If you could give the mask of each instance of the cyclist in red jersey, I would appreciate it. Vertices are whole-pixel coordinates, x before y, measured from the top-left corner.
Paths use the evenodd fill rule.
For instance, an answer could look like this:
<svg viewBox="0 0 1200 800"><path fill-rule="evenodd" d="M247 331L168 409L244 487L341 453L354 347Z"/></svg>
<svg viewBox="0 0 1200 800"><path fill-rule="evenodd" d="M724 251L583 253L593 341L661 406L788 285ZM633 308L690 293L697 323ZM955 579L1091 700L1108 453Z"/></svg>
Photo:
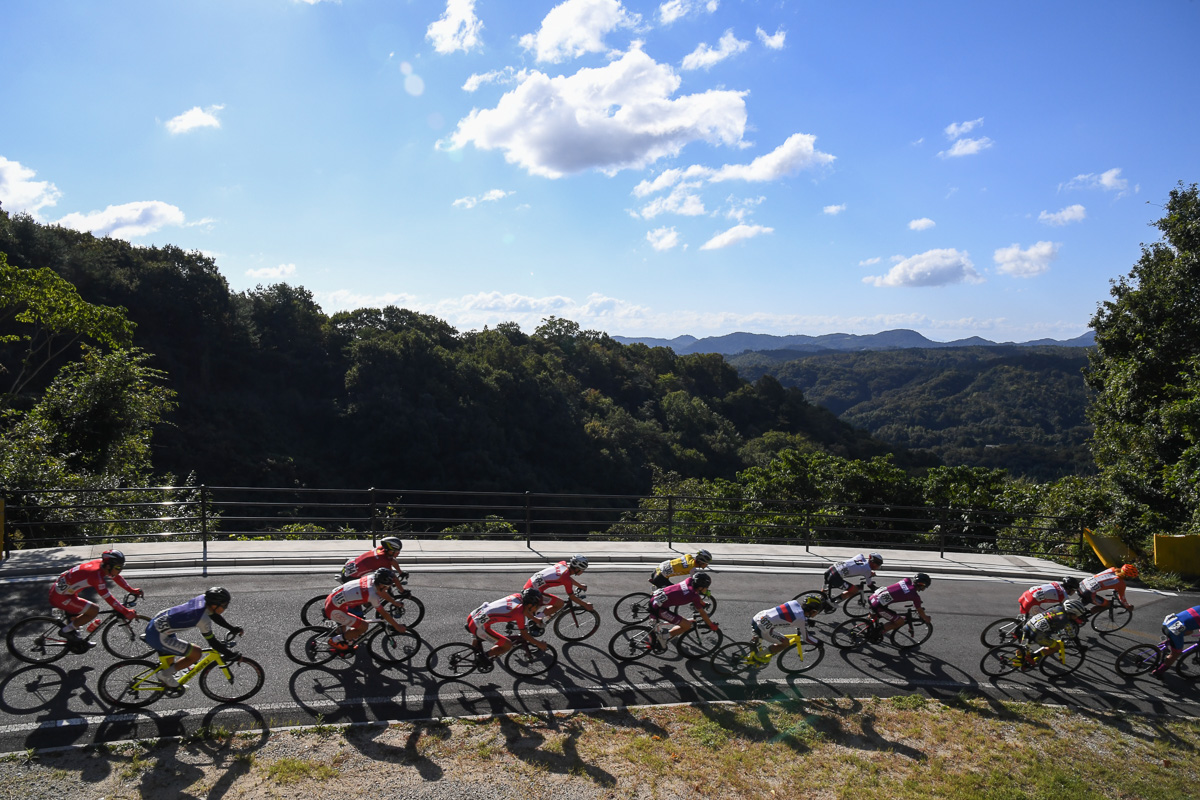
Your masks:
<svg viewBox="0 0 1200 800"><path fill-rule="evenodd" d="M575 576L582 574L588 567L588 560L585 556L577 554L567 560L561 561L536 573L525 582L524 589L536 589L542 593L548 606L544 618L549 621L567 602L546 591L552 587L563 587L568 596L585 609L591 611L594 606L575 596L574 591L576 587L585 592L588 586L575 580Z"/></svg>
<svg viewBox="0 0 1200 800"><path fill-rule="evenodd" d="M1051 606L1060 605L1077 592L1080 585L1080 580L1073 577L1067 577L1058 582L1053 581L1032 587L1023 593L1018 600L1020 613L1027 622L1031 611L1036 608L1040 612L1043 606Z"/></svg>
<svg viewBox="0 0 1200 800"><path fill-rule="evenodd" d="M50 605L66 613L67 621L60 630L66 638L73 642L84 643L77 630L96 618L99 609L96 604L81 597L79 592L90 587L118 613L128 620L134 619L136 613L113 597L107 587L110 582L115 583L127 592L142 597L145 593L139 588L132 587L120 574L126 562L124 554L119 549L102 552L101 558L85 562L61 574L52 585L49 594Z"/></svg>
<svg viewBox="0 0 1200 800"><path fill-rule="evenodd" d="M1085 579L1080 584L1080 597L1085 603L1092 604L1102 608L1109 606L1109 600L1098 593L1107 590L1112 590L1119 603L1125 608L1131 611L1135 608L1125 599L1126 586L1125 579L1137 579L1140 573L1134 564L1125 564L1119 567L1110 568Z"/></svg>
<svg viewBox="0 0 1200 800"><path fill-rule="evenodd" d="M396 621L386 609L385 604L396 602L389 590L398 584L398 577L388 568L384 567L358 579L349 581L338 588L327 597L324 609L326 617L339 625L339 631L330 638L330 646L340 655L348 655L353 649L353 643L367 631L368 625L364 619L354 614L352 610L369 603L398 633L405 633L407 628Z"/></svg>
<svg viewBox="0 0 1200 800"><path fill-rule="evenodd" d="M525 641L543 651L549 646L530 633L526 625L527 620L537 623L539 609L545 601L544 595L536 589L529 588L522 591L482 605L469 614L466 627L474 638L473 643L483 657L492 659L502 655L513 646L512 640L492 627L498 623L514 623ZM492 646L485 653L482 649L484 637L491 640Z"/></svg>
<svg viewBox="0 0 1200 800"><path fill-rule="evenodd" d="M398 564L397 557L402 548L402 543L400 539L395 537L387 537L379 541L377 548L365 552L354 558L348 560L342 568L341 577L342 581L350 581L372 573L381 568L387 568L393 571L400 580L408 575Z"/></svg>

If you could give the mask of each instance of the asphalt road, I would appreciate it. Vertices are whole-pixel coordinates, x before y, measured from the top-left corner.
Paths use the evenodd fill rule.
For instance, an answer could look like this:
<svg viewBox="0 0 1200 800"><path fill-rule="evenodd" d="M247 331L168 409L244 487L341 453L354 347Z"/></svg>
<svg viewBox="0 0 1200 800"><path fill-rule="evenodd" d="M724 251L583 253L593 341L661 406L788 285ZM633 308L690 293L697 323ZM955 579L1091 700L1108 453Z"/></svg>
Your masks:
<svg viewBox="0 0 1200 800"><path fill-rule="evenodd" d="M216 581L234 592L227 618L249 631L239 649L265 666L268 678L262 691L243 705L217 706L192 685L182 698L163 699L138 713L109 708L95 690L99 675L114 659L99 646L86 656L69 656L49 666L32 666L0 654L0 752L192 734L205 726L261 732L281 726L419 719L452 716L754 698L803 698L921 693L946 700L965 692L998 700L1029 700L1093 709L1200 715L1200 687L1175 678L1125 680L1112 669L1116 654L1135 642L1157 642L1163 615L1199 603L1199 598L1133 590L1129 598L1138 606L1130 627L1104 638L1088 631L1091 646L1081 670L1052 683L1039 672L995 680L981 674L979 632L991 620L1016 611L1016 599L1028 582L981 577L939 576L924 596L935 625L934 636L920 650L903 656L886 644L849 652L827 647L822 662L799 678L782 674L774 665L747 679L721 679L706 661L688 661L674 651L630 664L617 663L607 652L608 641L619 627L610 613L617 597L647 588L644 569L633 571L595 569L587 573L588 597L603 615L602 627L591 640L568 644L546 634L559 650L560 663L542 678L516 678L502 668L454 681L439 681L424 669L429 648L467 638L462 626L470 609L519 588L530 571L414 572L408 588L425 603L427 615L418 628L426 648L410 665L381 668L361 648L353 661L338 661L319 668L300 668L284 655L284 641L301 624L297 611L306 599L333 586L329 576L313 574L135 578L149 595L138 610L149 614L193 596ZM728 640L748 640L751 615L820 583L818 573L727 571L716 574L713 589L721 604L715 616ZM4 603L0 623L5 630L17 619L45 607L46 581L0 585Z"/></svg>

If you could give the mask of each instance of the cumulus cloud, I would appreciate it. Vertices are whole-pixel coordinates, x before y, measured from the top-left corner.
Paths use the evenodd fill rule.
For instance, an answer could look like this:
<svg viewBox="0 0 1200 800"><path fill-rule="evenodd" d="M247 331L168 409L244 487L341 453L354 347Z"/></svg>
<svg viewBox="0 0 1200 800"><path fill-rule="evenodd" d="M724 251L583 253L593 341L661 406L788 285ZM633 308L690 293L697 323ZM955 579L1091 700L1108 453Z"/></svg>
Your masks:
<svg viewBox="0 0 1200 800"><path fill-rule="evenodd" d="M679 236L674 227L661 227L650 231L646 233L646 238L654 250L662 252L676 247L680 241Z"/></svg>
<svg viewBox="0 0 1200 800"><path fill-rule="evenodd" d="M928 218L913 219L908 223L908 227L910 230L919 231L926 230L935 227L936 223L932 220Z"/></svg>
<svg viewBox="0 0 1200 800"><path fill-rule="evenodd" d="M526 34L518 41L524 49L536 52L536 61L555 63L589 53L602 53L610 50L604 42L604 36L618 28L637 28L641 22L641 15L628 12L619 0L567 0L548 11L537 34Z"/></svg>
<svg viewBox="0 0 1200 800"><path fill-rule="evenodd" d="M685 216L698 216L707 213L702 198L693 191L702 184L690 182L684 182L675 186L669 194L655 199L644 206L639 212L642 219L651 219L663 213L672 213Z"/></svg>
<svg viewBox="0 0 1200 800"><path fill-rule="evenodd" d="M1116 191L1123 195L1128 190L1128 180L1120 177L1122 169L1114 168L1099 174L1092 173L1077 175L1069 181L1059 186L1059 190L1088 189L1098 189L1106 191Z"/></svg>
<svg viewBox="0 0 1200 800"><path fill-rule="evenodd" d="M846 204L839 204L837 205L828 205L823 207L823 213L827 215L837 215L845 211L847 207Z"/></svg>
<svg viewBox="0 0 1200 800"><path fill-rule="evenodd" d="M756 34L760 42L769 49L775 50L779 50L783 48L785 43L786 33L782 28L777 29L776 34L768 34L760 27L756 27Z"/></svg>
<svg viewBox="0 0 1200 800"><path fill-rule="evenodd" d="M1000 272L1011 276L1025 278L1037 276L1047 271L1051 262L1057 255L1059 244L1047 241L1040 241L1023 251L1017 243L1005 248L997 249L994 254L994 260Z"/></svg>
<svg viewBox="0 0 1200 800"><path fill-rule="evenodd" d="M950 158L959 157L976 154L983 150L992 147L993 141L987 137L983 137L976 139L972 139L968 138L956 140L952 146L947 150L938 152L938 155L944 158Z"/></svg>
<svg viewBox="0 0 1200 800"><path fill-rule="evenodd" d="M62 194L50 181L35 181L36 172L18 162L0 156L0 205L10 213L24 212L36 217L41 208L55 205Z"/></svg>
<svg viewBox="0 0 1200 800"><path fill-rule="evenodd" d="M470 196L457 199L452 202L452 205L457 208L470 209L482 202L493 202L515 193L498 189L493 189L479 196Z"/></svg>
<svg viewBox="0 0 1200 800"><path fill-rule="evenodd" d="M572 75L552 78L538 71L526 72L518 86L501 97L495 109L474 109L439 146L446 149L460 148L469 143L482 150L501 149L507 161L520 165L532 174L553 178L594 168L610 175L628 168L642 168L663 157L676 155L685 145L695 141L731 145L740 143L748 120L742 91L715 90L672 98L682 79L667 65L659 64L636 47L604 67L582 69Z"/></svg>
<svg viewBox="0 0 1200 800"><path fill-rule="evenodd" d="M247 270L245 275L260 280L278 280L285 278L294 274L296 270L295 264L289 263L287 264L281 264L276 267Z"/></svg>
<svg viewBox="0 0 1200 800"><path fill-rule="evenodd" d="M825 165L835 161L835 156L816 150L814 146L816 136L798 133L792 135L782 144L772 152L756 158L749 165L726 165L715 171L709 179L712 183L730 180L742 180L752 182L772 181L809 167Z"/></svg>
<svg viewBox="0 0 1200 800"><path fill-rule="evenodd" d="M506 84L514 84L523 78L524 72L518 73L513 67L509 66L499 70L495 70L480 74L473 74L464 82L462 89L467 92L474 92L483 85L491 83Z"/></svg>
<svg viewBox="0 0 1200 800"><path fill-rule="evenodd" d="M1043 210L1039 215L1039 221L1054 226L1064 226L1073 222L1078 222L1086 219L1086 210L1084 206L1080 204L1075 204L1064 208L1057 212L1050 212Z"/></svg>
<svg viewBox="0 0 1200 800"><path fill-rule="evenodd" d="M858 264L860 266L868 266L876 264L881 261L881 257L872 257L860 261Z"/></svg>
<svg viewBox="0 0 1200 800"><path fill-rule="evenodd" d="M129 239L150 234L168 226L180 226L185 224L185 216L178 207L160 201L141 201L106 207L103 211L69 214L57 221L57 225L79 231L90 232L100 237L108 236L124 239Z"/></svg>
<svg viewBox="0 0 1200 800"><path fill-rule="evenodd" d="M699 44L695 50L683 58L681 68L685 70L707 69L724 60L745 51L749 45L748 41L738 40L731 30L727 30L720 39L717 47L713 48L706 43Z"/></svg>
<svg viewBox="0 0 1200 800"><path fill-rule="evenodd" d="M216 114L224 109L224 105L213 105L203 109L197 106L167 121L165 126L170 134L177 135L205 127L220 128L220 121Z"/></svg>
<svg viewBox="0 0 1200 800"><path fill-rule="evenodd" d="M701 250L712 250L724 248L744 240L773 232L774 228L756 225L739 224L711 238L700 247Z"/></svg>
<svg viewBox="0 0 1200 800"><path fill-rule="evenodd" d="M659 5L659 18L664 25L668 25L682 17L703 10L713 14L719 6L719 0L668 0Z"/></svg>
<svg viewBox="0 0 1200 800"><path fill-rule="evenodd" d="M899 261L885 275L864 277L863 282L879 287L931 287L948 285L962 282L977 283L983 280L976 271L967 253L952 248L931 250L907 258L899 257Z"/></svg>
<svg viewBox="0 0 1200 800"><path fill-rule="evenodd" d="M475 14L475 0L447 0L446 9L439 18L428 26L425 37L431 41L436 52L443 54L449 54L459 50L467 52L481 45L480 34L484 26Z"/></svg>
<svg viewBox="0 0 1200 800"><path fill-rule="evenodd" d="M960 123L952 123L945 128L944 132L948 138L953 139L960 138L983 123L984 119L982 117L977 119Z"/></svg>
<svg viewBox="0 0 1200 800"><path fill-rule="evenodd" d="M404 293L384 293L371 295L349 290L340 289L326 292L314 292L314 298L323 310L328 313L366 308L383 308L389 306L396 306L421 311L423 307L415 295Z"/></svg>
<svg viewBox="0 0 1200 800"><path fill-rule="evenodd" d="M729 219L733 219L742 222L750 215L757 206L762 204L765 200L765 196L759 196L755 198L745 198L738 200L731 195L725 199L729 206L724 212L724 216Z"/></svg>

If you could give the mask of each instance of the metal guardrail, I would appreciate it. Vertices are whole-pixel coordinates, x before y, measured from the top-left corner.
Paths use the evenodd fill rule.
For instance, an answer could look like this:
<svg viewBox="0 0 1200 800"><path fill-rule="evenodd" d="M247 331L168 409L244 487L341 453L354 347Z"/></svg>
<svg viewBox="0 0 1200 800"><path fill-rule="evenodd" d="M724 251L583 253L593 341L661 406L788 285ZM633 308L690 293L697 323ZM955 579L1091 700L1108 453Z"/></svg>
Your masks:
<svg viewBox="0 0 1200 800"><path fill-rule="evenodd" d="M572 540L600 540L774 543L800 545L890 547L958 552L995 552L1079 561L1084 550L1080 520L979 509L728 497L557 494L525 492L462 492L411 490L163 486L94 489L10 490L0 491L4 548L13 549L171 539L199 541L226 540L369 538L395 533L406 538L484 538Z"/></svg>

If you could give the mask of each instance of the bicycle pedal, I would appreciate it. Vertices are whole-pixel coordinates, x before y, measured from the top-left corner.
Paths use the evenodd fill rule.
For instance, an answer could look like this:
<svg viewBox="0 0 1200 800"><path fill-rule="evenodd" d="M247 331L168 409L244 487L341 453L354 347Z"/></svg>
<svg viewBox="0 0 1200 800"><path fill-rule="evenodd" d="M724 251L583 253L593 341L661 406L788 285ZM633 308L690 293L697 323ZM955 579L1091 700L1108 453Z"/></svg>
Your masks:
<svg viewBox="0 0 1200 800"><path fill-rule="evenodd" d="M492 660L490 658L485 662L477 665L476 671L480 673L489 673L493 671L495 666Z"/></svg>
<svg viewBox="0 0 1200 800"><path fill-rule="evenodd" d="M186 692L186 687L181 685L177 687L169 687L163 689L163 695L169 698L175 698L182 697Z"/></svg>

